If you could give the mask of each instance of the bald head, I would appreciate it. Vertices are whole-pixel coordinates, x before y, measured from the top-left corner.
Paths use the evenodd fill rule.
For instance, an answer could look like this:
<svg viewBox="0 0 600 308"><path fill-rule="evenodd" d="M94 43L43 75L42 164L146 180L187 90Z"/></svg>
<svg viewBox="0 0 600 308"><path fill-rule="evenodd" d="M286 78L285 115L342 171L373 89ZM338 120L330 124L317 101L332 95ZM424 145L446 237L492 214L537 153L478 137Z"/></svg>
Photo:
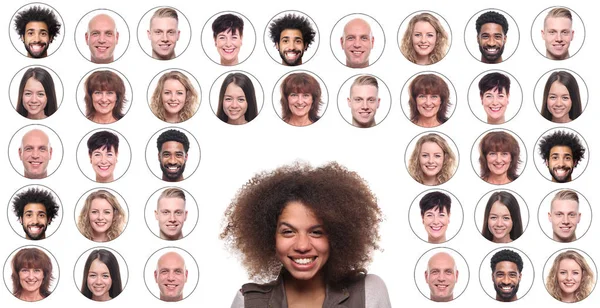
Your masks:
<svg viewBox="0 0 600 308"><path fill-rule="evenodd" d="M458 271L454 260L452 256L445 252L440 252L432 256L429 260L427 270L425 273L425 277L430 289L430 300L438 302L445 302L453 300L453 290L458 277Z"/></svg>
<svg viewBox="0 0 600 308"><path fill-rule="evenodd" d="M374 38L369 23L364 20L359 18L356 18L351 20L345 25L343 35L340 40L342 48L344 51L346 58L346 66L353 68L363 68L369 66L369 57L374 45Z"/></svg>
<svg viewBox="0 0 600 308"><path fill-rule="evenodd" d="M52 156L52 149L50 145L49 138L42 130L34 129L25 134L22 139L21 145L19 148L19 157L23 164L24 168L24 177L31 179L41 179L47 177L47 169L49 161Z"/></svg>
<svg viewBox="0 0 600 308"><path fill-rule="evenodd" d="M119 34L116 29L116 25L114 19L108 15L104 14L99 14L92 18L88 24L88 30L85 35L86 43L90 50L90 59L93 63L104 64L114 62L114 50L118 42Z"/></svg>
<svg viewBox="0 0 600 308"><path fill-rule="evenodd" d="M154 272L154 278L158 285L160 292L160 300L171 302L179 301L183 299L183 289L186 282L187 282L188 272L185 265L185 261L182 256L175 252L167 252L159 258L156 269Z"/></svg>

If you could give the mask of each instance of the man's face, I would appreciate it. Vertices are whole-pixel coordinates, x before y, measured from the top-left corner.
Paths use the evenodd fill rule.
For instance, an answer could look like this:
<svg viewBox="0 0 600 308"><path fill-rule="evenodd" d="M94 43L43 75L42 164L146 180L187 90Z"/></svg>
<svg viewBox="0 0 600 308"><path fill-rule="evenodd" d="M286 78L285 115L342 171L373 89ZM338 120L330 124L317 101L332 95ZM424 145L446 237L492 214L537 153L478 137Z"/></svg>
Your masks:
<svg viewBox="0 0 600 308"><path fill-rule="evenodd" d="M52 149L49 144L48 136L43 132L39 130L32 130L24 135L21 146L19 149L19 155L24 167L24 177L31 179L39 179L47 177L47 169L49 161L52 156Z"/></svg>
<svg viewBox="0 0 600 308"><path fill-rule="evenodd" d="M159 154L159 159L162 172L163 172L162 179L166 181L173 182L179 181L183 180L183 174L187 160L187 153L185 153L184 146L180 143L176 141L168 141L162 144L161 150Z"/></svg>
<svg viewBox="0 0 600 308"><path fill-rule="evenodd" d="M574 31L572 29L572 22L569 18L563 17L548 17L544 23L544 28L542 31L542 37L545 42L546 52L546 56L551 59L558 60L562 60L569 57L569 47L574 35Z"/></svg>
<svg viewBox="0 0 600 308"><path fill-rule="evenodd" d="M185 200L176 197L172 198L165 197L167 198L160 198L158 202L157 209L155 212L155 217L159 224L160 234L160 238L168 240L175 240L183 238L182 229L187 217L187 211L185 208Z"/></svg>
<svg viewBox="0 0 600 308"><path fill-rule="evenodd" d="M297 29L286 29L281 32L280 39L276 46L284 65L290 66L294 66L302 64L302 59L304 52L308 47L304 43L303 36L301 31Z"/></svg>
<svg viewBox="0 0 600 308"><path fill-rule="evenodd" d="M148 37L151 41L152 51L152 57L156 59L165 60L171 59L175 57L175 48L180 36L180 32L178 29L178 22L175 18L169 17L156 17L151 19L151 24L150 28L147 32Z"/></svg>
<svg viewBox="0 0 600 308"><path fill-rule="evenodd" d="M480 51L482 56L481 61L485 63L498 63L502 62L502 54L504 50L504 46L506 42L507 37L504 33L501 25L494 23L487 23L482 25L480 32L477 36Z"/></svg>
<svg viewBox="0 0 600 308"><path fill-rule="evenodd" d="M369 66L369 56L374 44L374 37L372 36L371 29L368 23L360 19L355 19L346 24L341 42L342 49L343 49L346 56L346 66L353 68L363 68Z"/></svg>
<svg viewBox="0 0 600 308"><path fill-rule="evenodd" d="M28 54L28 57L35 58L42 58L47 56L47 50L49 46L53 39L48 32L48 28L45 22L37 21L32 21L27 23L25 28L25 32L21 39L23 42Z"/></svg>
<svg viewBox="0 0 600 308"><path fill-rule="evenodd" d="M548 161L546 161L546 164L552 177L553 182L563 183L571 181L573 169L576 165L574 162L571 148L567 146L558 145L551 148L550 151Z"/></svg>
<svg viewBox="0 0 600 308"><path fill-rule="evenodd" d="M181 256L174 252L170 252L162 256L158 261L157 268L154 272L154 278L158 285L160 292L160 300L171 302L182 300L183 298L183 289L186 282L187 282L188 272L185 266L185 261Z"/></svg>
<svg viewBox="0 0 600 308"><path fill-rule="evenodd" d="M50 222L48 219L45 205L40 203L30 203L24 206L23 215L19 220L22 225L24 231L27 239L33 240L37 240L44 239L47 226Z"/></svg>
<svg viewBox="0 0 600 308"><path fill-rule="evenodd" d="M553 235L553 239L560 242L571 242L577 239L575 234L578 223L580 222L581 214L578 210L579 206L578 202L574 200L563 200L557 199L552 202L550 211L548 214L548 218L552 225Z"/></svg>
<svg viewBox="0 0 600 308"><path fill-rule="evenodd" d="M380 99L378 96L378 88L372 85L356 85L351 87L350 96L347 100L352 114L352 125L359 127L370 127L375 125L375 122L374 118L380 103Z"/></svg>
<svg viewBox="0 0 600 308"><path fill-rule="evenodd" d="M502 261L497 263L494 271L492 274L492 278L494 283L494 287L496 291L496 299L502 301L506 302L513 301L517 300L517 293L519 285L521 279L521 275L516 264L510 261Z"/></svg>
<svg viewBox="0 0 600 308"><path fill-rule="evenodd" d="M445 302L453 300L453 290L458 277L458 270L456 270L456 266L452 257L446 253L438 253L430 258L427 270L425 273L425 277L430 289L430 299L437 302Z"/></svg>
<svg viewBox="0 0 600 308"><path fill-rule="evenodd" d="M95 17L89 22L88 29L85 35L86 43L89 47L91 56L90 60L94 63L104 64L114 62L114 50L118 42L119 34L116 30L116 26L113 19L106 15L101 14Z"/></svg>

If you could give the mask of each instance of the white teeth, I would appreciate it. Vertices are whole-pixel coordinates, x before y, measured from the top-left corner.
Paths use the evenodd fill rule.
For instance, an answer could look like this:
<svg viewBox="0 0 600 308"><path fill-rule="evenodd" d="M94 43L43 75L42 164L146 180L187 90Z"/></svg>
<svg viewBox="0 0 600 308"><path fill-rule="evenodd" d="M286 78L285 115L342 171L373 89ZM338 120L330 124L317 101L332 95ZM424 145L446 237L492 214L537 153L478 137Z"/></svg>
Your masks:
<svg viewBox="0 0 600 308"><path fill-rule="evenodd" d="M314 261L317 258L300 258L296 259L293 259L294 262L299 264L304 265L308 264Z"/></svg>
<svg viewBox="0 0 600 308"><path fill-rule="evenodd" d="M502 287L502 290L504 290L508 291L512 289L512 287L508 286L504 287Z"/></svg>
<svg viewBox="0 0 600 308"><path fill-rule="evenodd" d="M169 170L173 170L174 171L180 168L176 167L178 166L174 166L166 168Z"/></svg>
<svg viewBox="0 0 600 308"><path fill-rule="evenodd" d="M430 228L434 231L439 231L443 228L441 226L439 227L432 227Z"/></svg>

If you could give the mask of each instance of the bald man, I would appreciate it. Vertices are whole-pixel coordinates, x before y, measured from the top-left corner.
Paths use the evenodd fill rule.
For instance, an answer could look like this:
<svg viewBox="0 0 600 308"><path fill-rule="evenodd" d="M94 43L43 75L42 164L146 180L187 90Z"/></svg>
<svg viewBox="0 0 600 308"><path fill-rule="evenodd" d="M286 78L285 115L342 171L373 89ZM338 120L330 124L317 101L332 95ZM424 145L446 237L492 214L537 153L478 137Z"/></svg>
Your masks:
<svg viewBox="0 0 600 308"><path fill-rule="evenodd" d="M346 66L353 68L364 68L369 66L369 56L374 44L374 39L370 25L365 20L358 18L351 20L345 25L343 35L340 39L341 45L346 57Z"/></svg>
<svg viewBox="0 0 600 308"><path fill-rule="evenodd" d="M90 57L91 62L99 64L106 64L114 61L114 50L118 42L119 34L116 28L115 21L109 15L103 14L99 14L92 18L89 23L87 32L85 34L86 43L89 47L91 56Z"/></svg>
<svg viewBox="0 0 600 308"><path fill-rule="evenodd" d="M41 130L37 129L33 129L23 136L21 145L18 150L20 160L22 161L24 168L24 177L31 179L41 179L47 177L47 169L49 161L52 157L52 148L49 141L49 136Z"/></svg>
<svg viewBox="0 0 600 308"><path fill-rule="evenodd" d="M154 278L158 285L160 292L160 299L167 302L175 302L183 299L183 289L186 282L187 282L188 272L185 265L185 261L182 256L175 252L167 252L159 258L156 269L154 272Z"/></svg>
<svg viewBox="0 0 600 308"><path fill-rule="evenodd" d="M425 272L425 277L430 289L430 300L437 302L447 302L454 299L453 290L458 277L458 271L454 260L452 256L445 252L440 252L432 256L429 260L427 269Z"/></svg>

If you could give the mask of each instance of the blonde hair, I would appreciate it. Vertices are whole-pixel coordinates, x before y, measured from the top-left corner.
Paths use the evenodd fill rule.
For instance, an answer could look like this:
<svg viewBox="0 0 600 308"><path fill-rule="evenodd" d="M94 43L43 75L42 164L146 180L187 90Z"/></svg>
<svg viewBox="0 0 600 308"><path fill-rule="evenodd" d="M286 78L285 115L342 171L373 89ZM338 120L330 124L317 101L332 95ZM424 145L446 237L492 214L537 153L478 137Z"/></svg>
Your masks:
<svg viewBox="0 0 600 308"><path fill-rule="evenodd" d="M427 13L422 13L415 16L410 20L406 30L401 40L400 49L403 55L411 62L416 63L417 61L417 55L412 43L412 35L416 22L427 22L436 30L436 43L433 50L429 55L430 65L439 62L447 53L449 43L448 40L448 35L439 20L431 14Z"/></svg>
<svg viewBox="0 0 600 308"><path fill-rule="evenodd" d="M186 75L178 71L171 71L162 75L159 80L151 98L150 108L154 115L161 120L166 121L164 108L162 98L162 93L164 89L164 85L167 80L175 80L180 82L186 89L186 97L184 107L179 111L178 116L179 122L186 121L194 115L198 107L198 94L190 80Z"/></svg>
<svg viewBox="0 0 600 308"><path fill-rule="evenodd" d="M425 177L419 162L419 158L422 146L427 142L432 142L438 145L444 153L444 159L442 169L436 176L439 185L446 182L454 175L456 167L456 157L451 148L444 138L439 135L434 133L430 133L419 138L411 155L408 164L408 172L416 181L423 184Z"/></svg>
<svg viewBox="0 0 600 308"><path fill-rule="evenodd" d="M107 230L106 235L110 241L118 237L122 232L124 228L126 220L126 213L120 205L116 197L106 190L98 190L93 192L86 198L85 203L78 217L77 226L82 235L91 240L92 240L92 230L89 218L90 207L94 199L104 199L113 207L113 220L109 229Z"/></svg>
<svg viewBox="0 0 600 308"><path fill-rule="evenodd" d="M573 250L568 250L561 253L555 258L546 280L546 287L551 296L560 301L563 301L559 282L557 277L561 260L569 259L574 261L578 264L582 271L582 276L579 287L574 293L576 302L583 300L592 292L595 283L594 280L594 273L582 255Z"/></svg>

